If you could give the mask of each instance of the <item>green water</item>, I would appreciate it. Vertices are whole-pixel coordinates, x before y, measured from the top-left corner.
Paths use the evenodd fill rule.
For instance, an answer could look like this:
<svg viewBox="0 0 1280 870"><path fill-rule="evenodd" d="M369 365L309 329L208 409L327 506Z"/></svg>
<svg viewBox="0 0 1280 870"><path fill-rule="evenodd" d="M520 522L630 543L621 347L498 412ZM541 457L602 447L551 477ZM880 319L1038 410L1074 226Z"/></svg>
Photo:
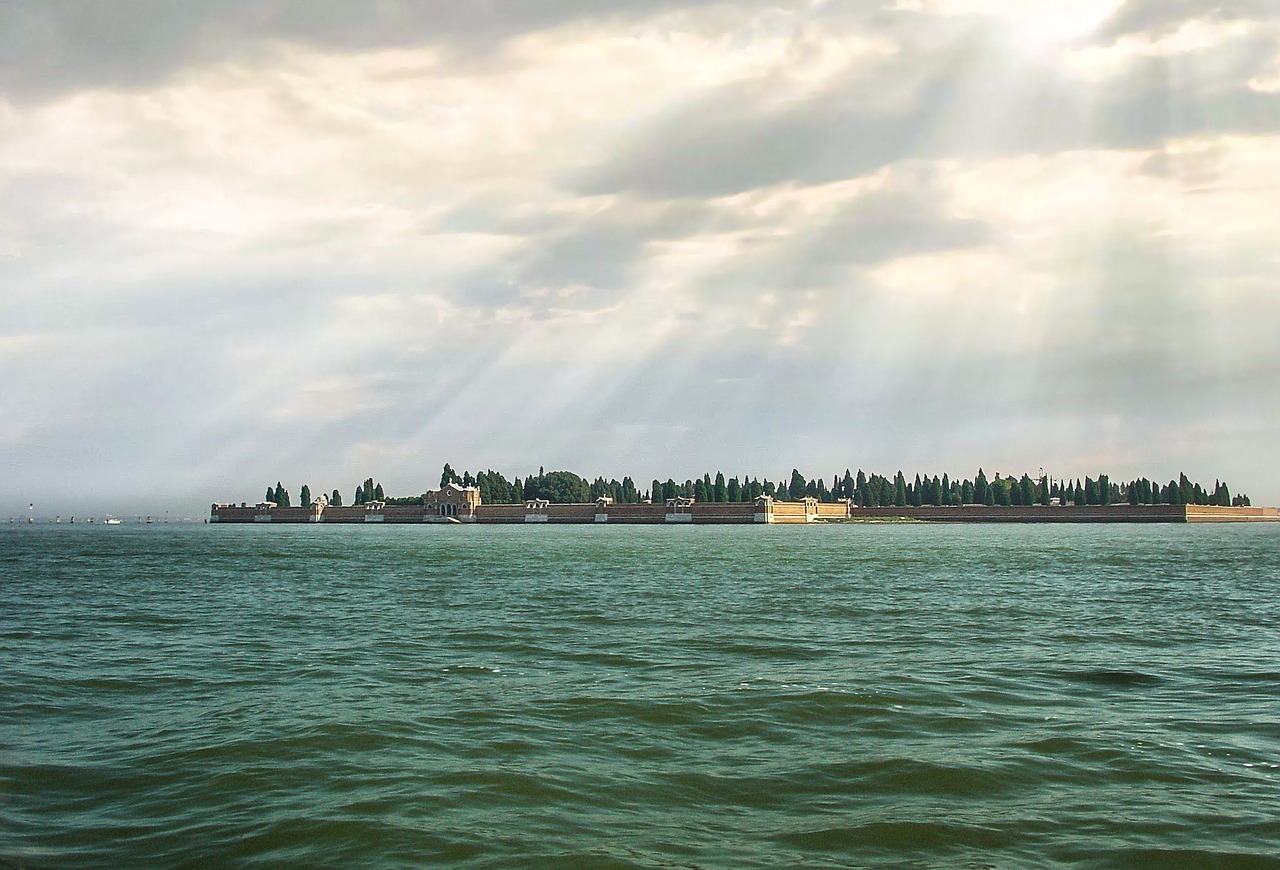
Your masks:
<svg viewBox="0 0 1280 870"><path fill-rule="evenodd" d="M279 866L464 867L1280 867L1280 527L424 527L88 526L0 527L0 867Z"/></svg>

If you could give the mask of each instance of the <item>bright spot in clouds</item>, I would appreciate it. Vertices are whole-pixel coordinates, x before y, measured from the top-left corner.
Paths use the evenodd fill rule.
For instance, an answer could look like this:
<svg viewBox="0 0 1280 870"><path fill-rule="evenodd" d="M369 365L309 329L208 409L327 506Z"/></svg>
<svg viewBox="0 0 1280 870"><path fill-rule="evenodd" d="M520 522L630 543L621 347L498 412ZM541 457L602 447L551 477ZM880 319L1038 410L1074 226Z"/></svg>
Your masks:
<svg viewBox="0 0 1280 870"><path fill-rule="evenodd" d="M1007 14L1017 42L1030 47L1053 47L1075 43L1094 33L1120 6L1120 0L1046 0L1046 2L1021 3L1011 6Z"/></svg>

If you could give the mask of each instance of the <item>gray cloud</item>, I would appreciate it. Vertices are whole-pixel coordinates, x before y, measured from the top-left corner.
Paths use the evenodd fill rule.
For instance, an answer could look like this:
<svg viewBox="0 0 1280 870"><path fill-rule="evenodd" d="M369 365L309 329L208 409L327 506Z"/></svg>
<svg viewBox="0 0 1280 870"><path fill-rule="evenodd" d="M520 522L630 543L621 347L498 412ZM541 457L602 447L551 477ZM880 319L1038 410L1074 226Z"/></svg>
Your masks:
<svg viewBox="0 0 1280 870"><path fill-rule="evenodd" d="M1121 36L1138 33L1161 36L1173 31L1190 20L1225 21L1274 19L1277 9L1274 0L1227 0L1223 2L1207 2L1203 0L1128 0L1098 33L1098 40L1111 41Z"/></svg>
<svg viewBox="0 0 1280 870"><path fill-rule="evenodd" d="M378 0L368 3L339 0L136 0L108 3L97 0L8 0L0 6L0 91L22 98L40 98L83 87L137 87L151 84L188 65L253 55L275 40L297 42L336 52L432 44L451 51L455 63L489 51L511 36L573 22L637 21L665 11L714 5L715 0L521 0L517 2L454 2L450 0ZM762 6L766 0L734 0L737 7Z"/></svg>
<svg viewBox="0 0 1280 870"><path fill-rule="evenodd" d="M1003 155L1083 147L1091 141L1086 92L1056 75L1045 66L1009 53L1008 46L972 30L939 48L936 35L877 65L870 73L861 69L837 80L821 93L799 102L784 102L773 111L759 109L769 84L734 85L681 108L632 141L613 161L583 173L576 186L587 193L626 190L654 196L721 195L784 182L811 184L856 177L904 159Z"/></svg>
<svg viewBox="0 0 1280 870"><path fill-rule="evenodd" d="M534 313L544 313L549 309L594 310L609 306L633 287L651 244L706 232L724 231L743 227L743 222L696 200L636 201L624 199L615 204L574 215L547 213L507 217L468 205L442 221L442 226L486 224L522 241L517 251L467 276L453 295L459 304L484 307L516 304ZM575 291L566 297L555 293L562 290Z"/></svg>
<svg viewBox="0 0 1280 870"><path fill-rule="evenodd" d="M908 159L987 158L1026 154L1048 154L1083 148L1155 148L1167 139L1209 133L1256 133L1280 131L1280 95L1255 91L1248 82L1274 60L1280 45L1274 33L1262 33L1183 56L1146 58L1101 90L1071 81L1041 62L1011 52L1009 45L975 31L939 52L930 39L879 65L871 74L859 70L812 98L760 111L762 84L732 85L658 120L604 165L585 170L569 184L586 193L622 191L657 197L722 195L780 183L814 184L859 176Z"/></svg>
<svg viewBox="0 0 1280 870"><path fill-rule="evenodd" d="M837 209L828 222L813 233L799 246L797 261L808 264L839 264L870 265L905 256L974 247L990 239L990 228L976 220L951 218L942 212L945 202L934 187L928 183L902 189L889 188L854 198Z"/></svg>

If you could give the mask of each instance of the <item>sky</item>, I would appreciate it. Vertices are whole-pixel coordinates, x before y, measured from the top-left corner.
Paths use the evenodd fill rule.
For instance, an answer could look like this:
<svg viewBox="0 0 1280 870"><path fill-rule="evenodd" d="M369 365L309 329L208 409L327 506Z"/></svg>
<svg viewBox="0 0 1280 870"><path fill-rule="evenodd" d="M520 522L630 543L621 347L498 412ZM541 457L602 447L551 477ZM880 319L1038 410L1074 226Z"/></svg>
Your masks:
<svg viewBox="0 0 1280 870"><path fill-rule="evenodd" d="M638 480L711 474L828 477L844 471L1022 475L1223 479L1259 504L1280 502L1280 2L1273 0L491 0L463 3L434 0L5 0L0 18L0 514L205 513L212 501L257 501L269 483L349 494L369 475L404 496L436 486L442 465L523 476L541 467Z"/></svg>

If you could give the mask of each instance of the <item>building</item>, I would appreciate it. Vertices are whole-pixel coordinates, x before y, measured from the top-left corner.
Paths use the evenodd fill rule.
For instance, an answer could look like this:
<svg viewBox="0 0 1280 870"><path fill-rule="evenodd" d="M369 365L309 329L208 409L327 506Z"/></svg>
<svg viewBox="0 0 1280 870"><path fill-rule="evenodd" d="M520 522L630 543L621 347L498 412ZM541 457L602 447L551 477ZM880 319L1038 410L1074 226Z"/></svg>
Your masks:
<svg viewBox="0 0 1280 870"><path fill-rule="evenodd" d="M437 490L429 490L424 497L424 522L440 522L455 519L461 522L474 522L481 500L479 489L474 486L464 487L452 482Z"/></svg>

